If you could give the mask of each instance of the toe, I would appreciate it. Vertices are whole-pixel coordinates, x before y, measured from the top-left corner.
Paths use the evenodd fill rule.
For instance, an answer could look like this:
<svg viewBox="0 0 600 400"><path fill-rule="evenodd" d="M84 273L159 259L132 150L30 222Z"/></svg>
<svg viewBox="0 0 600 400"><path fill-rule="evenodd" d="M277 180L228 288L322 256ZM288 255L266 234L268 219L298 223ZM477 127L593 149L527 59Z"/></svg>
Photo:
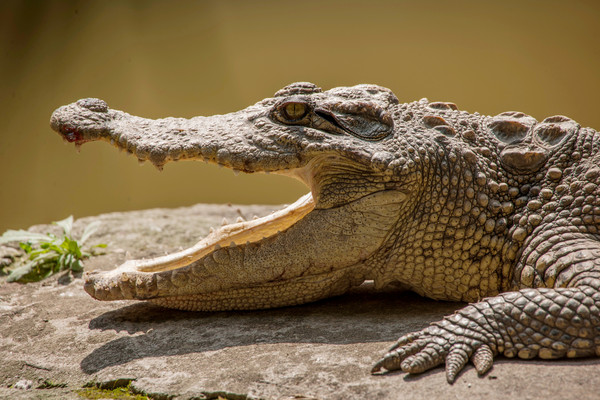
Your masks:
<svg viewBox="0 0 600 400"><path fill-rule="evenodd" d="M415 374L420 373L440 365L444 362L444 353L443 347L436 343L429 343L428 345L416 354L407 358L402 362L401 367L404 372Z"/></svg>
<svg viewBox="0 0 600 400"><path fill-rule="evenodd" d="M446 376L448 383L452 383L455 381L457 374L461 371L468 361L469 357L469 351L468 347L462 344L455 344L450 350L446 359Z"/></svg>
<svg viewBox="0 0 600 400"><path fill-rule="evenodd" d="M492 351L489 346L483 345L473 354L472 361L478 373L478 374L482 375L486 373L491 367L493 363L493 355Z"/></svg>
<svg viewBox="0 0 600 400"><path fill-rule="evenodd" d="M391 371L401 369L402 362L408 357L412 356L420 351L425 347L425 343L422 341L415 341L403 346L395 348L387 353L382 359L375 364L371 371L373 373L378 372L381 368L385 368L386 370Z"/></svg>

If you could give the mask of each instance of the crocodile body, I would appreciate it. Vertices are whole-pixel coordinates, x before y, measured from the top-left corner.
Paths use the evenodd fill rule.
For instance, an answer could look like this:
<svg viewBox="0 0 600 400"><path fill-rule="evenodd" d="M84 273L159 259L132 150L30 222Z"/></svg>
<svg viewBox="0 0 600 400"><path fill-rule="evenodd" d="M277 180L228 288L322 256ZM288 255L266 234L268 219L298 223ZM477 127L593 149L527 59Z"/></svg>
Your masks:
<svg viewBox="0 0 600 400"><path fill-rule="evenodd" d="M422 295L436 299L471 302L468 306L418 332L403 336L373 368L418 373L444 363L449 383L470 359L480 374L490 369L494 355L546 359L600 355L600 134L561 115L539 121L521 112L506 112L493 117L459 111L453 103L421 101L402 104L390 90L374 85L335 88L325 92L311 83L295 83L250 107L234 113L210 117L146 119L108 108L101 99L84 99L55 110L50 126L75 145L94 140L106 141L160 167L170 160L200 159L245 172L273 172L301 179L311 192L287 208L266 217L224 225L188 250L151 260L131 260L112 271L85 273L85 291L99 300L142 299L170 308L193 310L254 309L305 303L344 292L368 279L379 288L396 282Z"/></svg>

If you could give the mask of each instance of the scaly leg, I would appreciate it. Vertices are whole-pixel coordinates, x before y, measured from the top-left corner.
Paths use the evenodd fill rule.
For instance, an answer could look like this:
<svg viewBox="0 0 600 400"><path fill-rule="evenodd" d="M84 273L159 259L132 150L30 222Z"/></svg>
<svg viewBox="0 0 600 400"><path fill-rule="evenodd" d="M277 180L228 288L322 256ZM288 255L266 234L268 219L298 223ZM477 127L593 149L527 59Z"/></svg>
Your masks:
<svg viewBox="0 0 600 400"><path fill-rule="evenodd" d="M492 365L494 356L502 354L508 357L553 359L565 357L569 358L600 355L600 244L590 239L586 249L581 248L568 254L549 252L545 261L552 260L540 273L555 271L555 288L524 289L516 292L504 293L467 306L420 331L404 335L373 368L372 373L384 368L390 370L400 369L406 372L416 374L445 363L447 382L453 383L461 369L471 360L479 374L485 373Z"/></svg>

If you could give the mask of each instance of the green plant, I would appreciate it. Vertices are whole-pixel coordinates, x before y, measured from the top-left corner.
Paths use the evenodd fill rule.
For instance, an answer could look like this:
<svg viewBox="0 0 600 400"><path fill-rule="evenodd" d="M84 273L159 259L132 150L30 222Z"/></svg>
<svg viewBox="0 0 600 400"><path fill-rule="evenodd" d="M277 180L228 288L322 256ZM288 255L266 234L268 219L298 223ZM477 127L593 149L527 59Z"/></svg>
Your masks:
<svg viewBox="0 0 600 400"><path fill-rule="evenodd" d="M12 270L7 278L9 282L19 282L23 283L39 281L53 274L63 270L69 270L73 272L79 272L83 270L83 260L91 256L94 248L107 246L104 243L89 247L84 251L83 246L92 234L96 232L100 224L99 220L87 225L79 241L73 238L71 232L74 218L70 216L65 219L53 223L62 228L63 234L59 236L50 233L44 234L20 230L7 230L0 238L0 244L11 242L19 242L19 246L24 250L28 257L22 265Z"/></svg>
<svg viewBox="0 0 600 400"><path fill-rule="evenodd" d="M95 387L89 387L78 390L77 393L81 398L92 400L99 399L130 400L150 400L149 397L144 395L135 393L130 390L129 386L125 387L120 387L109 390L110 389L102 389Z"/></svg>
<svg viewBox="0 0 600 400"><path fill-rule="evenodd" d="M98 382L89 382L85 384L83 388L77 391L77 393L80 397L91 400L98 399L133 400L151 400L152 397L138 392L132 388L132 382L134 379L122 378L102 383ZM160 398L170 399L175 396L161 396Z"/></svg>

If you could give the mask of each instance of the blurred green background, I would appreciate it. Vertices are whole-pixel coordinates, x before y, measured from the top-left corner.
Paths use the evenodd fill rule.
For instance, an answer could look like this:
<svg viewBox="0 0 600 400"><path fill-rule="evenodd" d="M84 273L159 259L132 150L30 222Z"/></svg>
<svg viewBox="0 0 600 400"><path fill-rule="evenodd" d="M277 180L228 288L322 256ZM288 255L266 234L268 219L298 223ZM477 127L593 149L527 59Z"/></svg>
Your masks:
<svg viewBox="0 0 600 400"><path fill-rule="evenodd" d="M270 95L293 81L311 81L325 88L371 82L391 88L402 102L423 98L456 102L461 109L493 115L506 110L520 110L540 119L553 114L565 114L584 125L600 129L599 95L600 91L600 1L585 1L327 1L1 1L0 6L0 231L61 219L71 214L80 217L97 213L156 207L177 207L202 202L260 203L275 204L293 201L307 190L299 183L283 177L256 174L235 176L231 171L196 162L168 163L162 173L147 163L139 167L137 160L103 143L86 144L79 155L48 128L49 117L54 109L83 97L100 97L111 107L147 117L211 115L240 109Z"/></svg>

